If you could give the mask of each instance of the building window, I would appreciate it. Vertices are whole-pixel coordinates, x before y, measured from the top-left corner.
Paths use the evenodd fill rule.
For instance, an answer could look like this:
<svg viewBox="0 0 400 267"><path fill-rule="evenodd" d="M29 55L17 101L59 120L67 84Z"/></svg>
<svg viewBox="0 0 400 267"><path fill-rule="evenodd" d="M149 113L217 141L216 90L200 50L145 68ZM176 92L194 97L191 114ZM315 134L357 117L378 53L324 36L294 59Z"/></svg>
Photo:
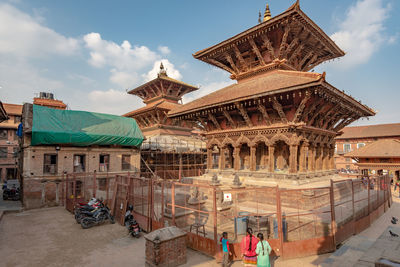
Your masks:
<svg viewBox="0 0 400 267"><path fill-rule="evenodd" d="M130 163L131 155L122 155L122 164L121 169L124 170L131 170L131 165Z"/></svg>
<svg viewBox="0 0 400 267"><path fill-rule="evenodd" d="M5 129L0 129L0 140L7 140L8 138L8 131Z"/></svg>
<svg viewBox="0 0 400 267"><path fill-rule="evenodd" d="M346 158L345 162L346 160L346 162L350 162L350 158Z"/></svg>
<svg viewBox="0 0 400 267"><path fill-rule="evenodd" d="M358 149L365 146L365 143L357 143L357 149Z"/></svg>
<svg viewBox="0 0 400 267"><path fill-rule="evenodd" d="M73 168L74 172L78 173L81 172L85 172L85 155L74 155L73 162Z"/></svg>
<svg viewBox="0 0 400 267"><path fill-rule="evenodd" d="M8 148L6 147L0 147L0 158L7 158L8 150Z"/></svg>
<svg viewBox="0 0 400 267"><path fill-rule="evenodd" d="M46 174L56 174L57 172L57 155L55 154L44 154L44 166L43 173Z"/></svg>
<svg viewBox="0 0 400 267"><path fill-rule="evenodd" d="M21 121L21 116L14 116L14 123L20 123Z"/></svg>
<svg viewBox="0 0 400 267"><path fill-rule="evenodd" d="M109 154L102 154L101 156L100 154L99 161L99 171L101 172L105 172L109 171L109 165L110 159Z"/></svg>
<svg viewBox="0 0 400 267"><path fill-rule="evenodd" d="M350 165L346 165L346 169L349 170L350 170Z"/></svg>
<svg viewBox="0 0 400 267"><path fill-rule="evenodd" d="M349 144L343 144L344 152L346 153L351 151L351 145Z"/></svg>

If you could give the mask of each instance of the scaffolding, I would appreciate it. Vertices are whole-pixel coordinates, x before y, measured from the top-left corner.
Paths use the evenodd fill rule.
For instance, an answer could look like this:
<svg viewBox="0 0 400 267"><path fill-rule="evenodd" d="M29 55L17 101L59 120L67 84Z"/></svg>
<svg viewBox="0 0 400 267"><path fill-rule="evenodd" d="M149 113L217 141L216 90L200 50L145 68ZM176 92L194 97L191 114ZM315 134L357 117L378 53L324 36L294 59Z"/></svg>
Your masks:
<svg viewBox="0 0 400 267"><path fill-rule="evenodd" d="M204 172L206 168L206 156L207 156L205 143L201 139L178 137L169 136L157 136L157 138L148 138L142 145L140 153L141 153L141 173L151 172L156 176L163 179L176 179L180 180L183 178L188 177L201 176Z"/></svg>

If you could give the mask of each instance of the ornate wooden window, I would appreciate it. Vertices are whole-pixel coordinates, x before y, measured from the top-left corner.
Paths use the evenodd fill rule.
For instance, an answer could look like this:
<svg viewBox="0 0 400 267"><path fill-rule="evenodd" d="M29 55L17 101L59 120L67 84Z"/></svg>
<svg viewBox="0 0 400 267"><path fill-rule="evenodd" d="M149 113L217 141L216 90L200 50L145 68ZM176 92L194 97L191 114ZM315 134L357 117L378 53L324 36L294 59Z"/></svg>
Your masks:
<svg viewBox="0 0 400 267"><path fill-rule="evenodd" d="M57 174L57 154L44 154L44 158L43 171L44 174Z"/></svg>

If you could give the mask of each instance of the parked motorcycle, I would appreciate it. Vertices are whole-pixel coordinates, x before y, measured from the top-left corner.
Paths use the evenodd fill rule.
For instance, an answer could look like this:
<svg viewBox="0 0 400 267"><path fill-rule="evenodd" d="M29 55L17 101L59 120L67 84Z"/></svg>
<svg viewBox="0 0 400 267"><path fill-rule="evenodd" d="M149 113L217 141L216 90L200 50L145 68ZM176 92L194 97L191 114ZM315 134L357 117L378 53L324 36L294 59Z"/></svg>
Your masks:
<svg viewBox="0 0 400 267"><path fill-rule="evenodd" d="M13 200L15 201L20 200L20 195L21 197L20 190L20 186L18 180L8 180L3 186L3 200Z"/></svg>
<svg viewBox="0 0 400 267"><path fill-rule="evenodd" d="M101 207L101 202L94 198L93 198L87 203L78 203L78 204L75 208L74 212L75 218L77 223L81 223L82 218L89 216L93 216L92 215L97 209Z"/></svg>
<svg viewBox="0 0 400 267"><path fill-rule="evenodd" d="M140 229L139 225L135 219L134 219L133 215L128 215L128 217L126 221L126 224L128 228L129 234L133 237L139 238L140 236Z"/></svg>
<svg viewBox="0 0 400 267"><path fill-rule="evenodd" d="M101 224L107 220L109 220L113 225L115 222L114 217L112 216L110 211L108 207L106 206L101 202L100 203L100 207L99 207L95 210L91 212L85 212L84 215L86 215L81 218L81 227L84 229L90 228L96 225Z"/></svg>

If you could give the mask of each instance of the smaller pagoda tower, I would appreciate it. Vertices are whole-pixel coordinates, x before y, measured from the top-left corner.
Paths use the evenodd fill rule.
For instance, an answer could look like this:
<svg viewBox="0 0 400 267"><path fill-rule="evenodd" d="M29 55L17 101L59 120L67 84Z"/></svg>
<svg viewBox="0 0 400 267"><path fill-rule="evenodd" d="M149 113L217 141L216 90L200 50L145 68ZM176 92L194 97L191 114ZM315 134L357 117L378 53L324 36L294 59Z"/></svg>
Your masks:
<svg viewBox="0 0 400 267"><path fill-rule="evenodd" d="M162 63L161 62L159 72L156 78L132 90L128 91L128 93L140 97L146 105L145 107L132 111L122 116L134 118L138 123L144 135L148 138L155 135L174 135L187 136L191 135L192 128L187 125L178 125L166 116L170 110L182 105L179 103L182 99L183 95L198 90L198 87L176 80L168 76L167 72Z"/></svg>

